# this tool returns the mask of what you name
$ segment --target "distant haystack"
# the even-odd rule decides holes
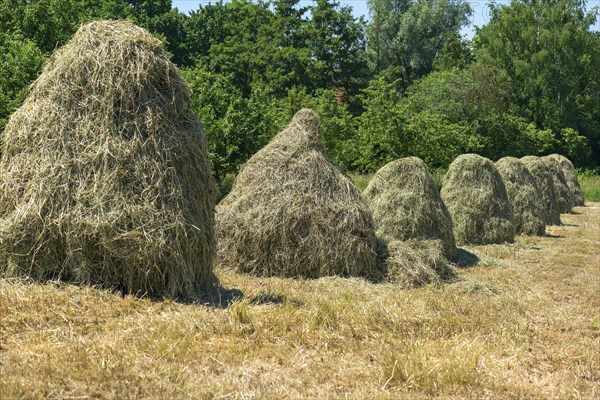
[[[387,282],[393,283],[403,288],[415,288],[430,284],[435,285],[440,285],[451,282],[457,278],[457,274],[447,260],[444,254],[444,243],[440,240],[409,240],[407,241],[391,241],[387,243],[380,241],[378,252],[380,256],[381,269]]]
[[[428,240],[441,240],[446,258],[453,258],[456,250],[451,217],[442,200],[426,165],[421,159],[414,157],[408,157],[390,163],[383,167],[374,175],[364,193],[374,216],[377,235],[387,241]]]
[[[319,127],[319,117],[311,110],[303,109],[295,115],[289,125],[242,167],[229,194],[217,207],[216,225],[218,241],[218,259],[221,266],[261,276],[316,277],[331,275],[372,277],[376,275],[376,244],[372,215],[363,196],[354,185],[324,154]]]
[[[67,45],[56,51],[33,86],[22,107],[13,114],[4,132],[4,144],[0,166],[0,276],[26,275],[36,279],[61,278],[80,283],[90,283],[131,293],[175,297],[193,297],[216,282],[211,269],[215,245],[213,228],[215,188],[210,174],[205,137],[189,103],[189,88],[175,67],[165,56],[160,42],[145,30],[128,22],[100,21],[82,26]]]
[[[495,163],[498,170],[504,182],[513,211],[514,222],[516,233],[528,235],[545,235],[545,213],[543,200],[535,179],[521,160],[511,157],[505,157]]]
[[[503,181],[497,169],[490,160],[475,154],[465,154],[458,157],[451,163],[442,183],[441,196],[447,207],[452,218],[456,240],[460,244],[488,244],[510,242],[514,241],[515,230],[512,209]]]
[[[573,165],[569,159],[561,155],[557,154],[553,154],[547,157],[557,163],[560,167],[563,173],[572,196],[573,206],[585,206],[584,196],[578,179]]]
[[[547,162],[544,162],[540,157],[532,156],[527,156],[520,159],[524,162],[524,163],[535,179],[543,201],[545,213],[545,221],[546,225],[560,225],[561,223],[557,197],[552,177],[551,171],[548,167]]]
[[[545,157],[541,157],[542,161],[546,164],[551,173],[556,193],[559,211],[561,213],[571,213],[573,208],[573,196],[563,172],[562,167],[558,161],[551,157],[547,156]]]

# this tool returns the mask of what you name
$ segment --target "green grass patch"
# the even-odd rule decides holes
[[[353,173],[349,173],[348,175],[355,184],[360,190],[360,191],[364,191],[366,188],[369,182],[372,178],[374,174],[365,174]]]
[[[586,201],[595,202],[600,202],[600,169],[596,169],[578,170],[577,171],[578,178]]]

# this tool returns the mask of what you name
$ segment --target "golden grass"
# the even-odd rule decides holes
[[[463,278],[482,283],[456,289],[453,285],[401,291],[392,284],[372,284],[360,279],[324,278],[311,281],[252,277],[225,271],[218,274],[226,288],[240,290],[245,295],[226,307],[153,301],[53,282],[43,285],[19,281],[0,280],[0,392],[2,398],[102,398],[391,398],[553,399],[600,398],[600,236],[600,203],[590,203],[588,207],[576,208],[577,214],[563,216],[564,226],[549,227],[547,237],[517,237],[515,244],[467,247],[481,259],[478,265],[458,271]],[[477,289],[486,284],[495,287],[498,294]]]

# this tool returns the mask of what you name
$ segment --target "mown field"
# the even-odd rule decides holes
[[[219,271],[223,288],[210,304],[188,304],[140,299],[111,292],[53,282],[46,284],[0,280],[0,398],[27,398],[366,398],[579,399],[600,398],[600,203],[590,203],[572,215],[563,215],[564,226],[549,228],[547,237],[519,237],[515,244],[466,248],[474,265],[458,269],[462,283],[402,291],[390,284],[374,284],[358,279],[329,278],[314,280],[264,279]]]

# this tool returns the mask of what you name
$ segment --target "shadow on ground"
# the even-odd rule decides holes
[[[467,268],[475,266],[481,261],[478,256],[462,248],[458,248],[454,257],[453,262],[457,267],[462,268]]]

